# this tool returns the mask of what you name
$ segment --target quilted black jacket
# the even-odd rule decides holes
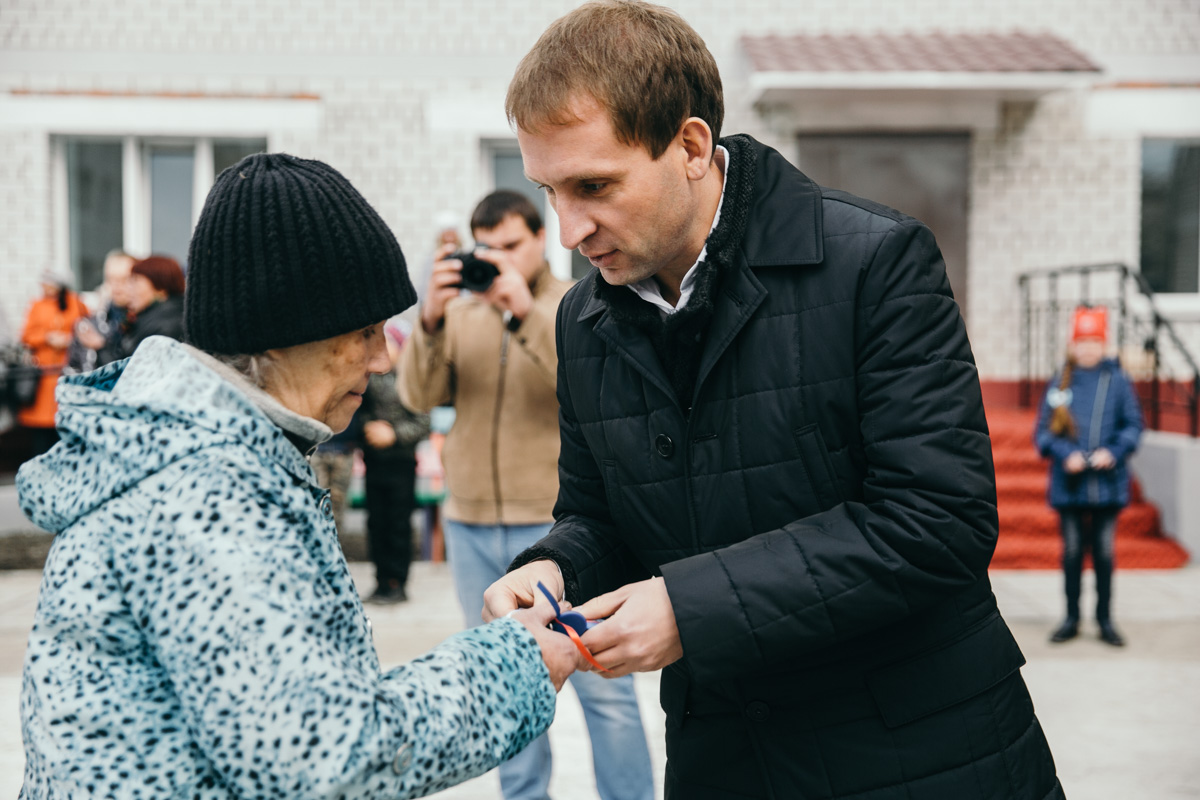
[[[560,563],[573,604],[652,574],[665,577],[685,655],[662,674],[662,701],[668,716],[668,791],[683,797],[837,797],[910,782],[912,765],[872,767],[870,755],[897,760],[856,733],[845,747],[811,736],[809,754],[790,736],[870,718],[885,728],[900,728],[1001,685],[1019,708],[1002,738],[1032,737],[1036,769],[1018,763],[1029,754],[1008,752],[1010,779],[1027,788],[986,797],[1043,797],[1058,784],[1017,670],[1024,659],[998,612],[986,573],[998,529],[991,449],[973,355],[933,237],[924,225],[886,207],[817,186],[776,152],[746,137],[730,137],[731,183],[742,177],[743,197],[727,188],[721,225],[743,208],[744,233],[709,257],[724,260],[689,402],[680,402],[648,336],[617,319],[593,272],[566,295],[559,312],[560,492],[552,533],[513,565],[548,556]],[[1012,742],[976,743],[960,758],[941,749],[974,733],[943,731],[916,744],[936,754],[924,772],[933,775],[998,754]]]

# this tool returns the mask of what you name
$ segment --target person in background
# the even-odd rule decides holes
[[[5,391],[0,393],[0,434],[4,434],[15,426],[15,409],[10,406],[10,398],[5,383],[8,379],[7,371],[16,364],[0,363],[0,385],[4,385]],[[0,304],[0,353],[4,353],[10,350],[13,344],[13,333],[3,306]]]
[[[154,255],[133,263],[126,285],[127,314],[115,339],[98,352],[98,363],[109,363],[131,356],[142,342],[150,336],[159,335],[181,341],[184,339],[183,298],[185,286],[184,275],[177,261],[167,256]]]
[[[433,269],[443,253],[455,251],[461,249],[462,242],[459,230],[459,216],[453,211],[443,210],[436,214],[433,221],[434,235],[434,250],[432,256],[426,260],[414,282],[420,299],[426,298],[429,287],[429,283]]]
[[[503,576],[509,561],[550,531],[558,488],[559,418],[555,389],[555,315],[568,284],[552,275],[545,257],[545,230],[537,208],[522,194],[501,189],[480,200],[469,222],[479,258],[492,262],[499,271],[485,291],[461,292],[462,262],[448,258],[455,245],[446,243],[439,252],[419,321],[400,358],[400,398],[409,408],[427,412],[436,406],[453,405],[457,416],[441,450],[448,492],[444,507],[447,554],[466,625],[480,625],[484,589]],[[581,702],[591,738],[597,790],[601,800],[651,800],[654,780],[632,677],[609,681],[595,674],[578,673],[571,681]],[[502,792],[507,800],[546,800],[553,759],[548,738],[544,736],[499,769]]]
[[[87,309],[77,295],[69,288],[70,279],[48,269],[38,278],[42,294],[30,307],[20,341],[32,351],[37,366],[43,371],[33,405],[18,410],[17,423],[28,428],[32,434],[32,455],[37,456],[49,450],[59,439],[55,424],[56,406],[55,387],[67,361],[68,350],[74,338],[73,332],[77,322],[88,314]]]
[[[1049,639],[1059,644],[1079,635],[1081,582],[1084,555],[1090,551],[1096,582],[1096,619],[1101,640],[1115,647],[1124,646],[1125,640],[1113,624],[1111,612],[1113,570],[1115,566],[1115,536],[1119,511],[1129,503],[1128,457],[1136,450],[1144,424],[1135,390],[1115,359],[1107,358],[1107,308],[1082,306],[1075,311],[1067,360],[1059,374],[1050,383],[1040,406],[1034,442],[1042,456],[1051,460],[1048,500],[1060,515],[1067,615]]]
[[[376,571],[376,589],[367,599],[368,603],[389,604],[408,600],[406,586],[412,555],[413,532],[412,517],[416,507],[415,493],[416,449],[417,443],[428,435],[430,428],[428,415],[411,412],[400,402],[397,391],[395,366],[410,328],[405,321],[393,319],[383,327],[392,370],[371,376],[358,416],[361,422],[361,447],[365,464],[365,495],[369,554]]]
[[[354,454],[361,436],[361,421],[357,413],[345,429],[336,433],[328,440],[319,444],[308,458],[319,485],[330,491],[333,521],[339,533],[345,534],[345,515],[354,468]]]
[[[121,327],[128,312],[128,285],[134,258],[122,250],[115,249],[106,256],[103,268],[103,281],[96,293],[96,302],[93,307],[97,309],[93,315],[80,320],[75,329],[76,345],[72,349],[70,365],[74,372],[86,372],[109,362],[101,360],[100,351],[117,343],[122,333]],[[120,352],[114,347],[105,352],[110,355]]]
[[[347,426],[372,375],[389,369],[382,324],[416,301],[402,252],[383,219],[339,172],[323,163],[276,153],[246,157],[215,180],[193,235],[186,311],[190,344],[150,336],[129,360],[63,380],[63,444],[20,469],[16,488],[27,516],[57,537],[45,567],[26,657],[20,707],[25,754],[24,800],[95,797],[314,800],[422,797],[487,771],[542,734],[554,716],[557,690],[574,667],[575,652],[568,638],[545,628],[554,613],[549,605],[454,636],[407,664],[384,671],[329,514],[328,494],[317,486],[304,456],[310,446]],[[340,237],[276,237],[276,230],[327,230],[340,224]]]

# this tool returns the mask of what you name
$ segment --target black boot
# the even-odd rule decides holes
[[[1054,643],[1061,643],[1074,638],[1078,635],[1079,629],[1079,622],[1077,618],[1071,617],[1067,617],[1052,634],[1049,640]]]
[[[408,600],[405,588],[399,581],[393,579],[380,583],[372,594],[364,602],[375,605],[390,605],[404,602]]]
[[[1110,621],[1105,620],[1098,622],[1099,628],[1099,638],[1106,643],[1115,647],[1125,647],[1125,640],[1115,628]]]

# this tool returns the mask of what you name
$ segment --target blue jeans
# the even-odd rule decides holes
[[[581,703],[592,745],[597,790],[602,800],[653,800],[654,794],[650,758],[631,676],[608,680],[592,673],[578,672],[569,679]],[[444,524],[447,552],[458,596],[468,628],[480,624],[484,590],[504,575],[507,567],[517,555],[544,537],[550,528],[550,524],[516,526],[500,525],[473,525],[447,519]],[[508,800],[547,800],[552,764],[552,755],[548,736],[544,734],[499,768],[503,796]]]

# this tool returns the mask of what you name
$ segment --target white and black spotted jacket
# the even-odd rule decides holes
[[[131,359],[59,383],[61,445],[21,469],[18,480],[22,508],[37,524],[58,534],[46,566],[25,664],[20,711],[27,758],[23,798],[388,798],[421,796],[482,773],[514,754],[548,726],[554,714],[555,694],[532,635],[508,619],[452,637],[419,660],[381,673],[364,612],[338,545],[324,490],[317,486],[303,455],[247,397],[171,339],[149,338]]]

